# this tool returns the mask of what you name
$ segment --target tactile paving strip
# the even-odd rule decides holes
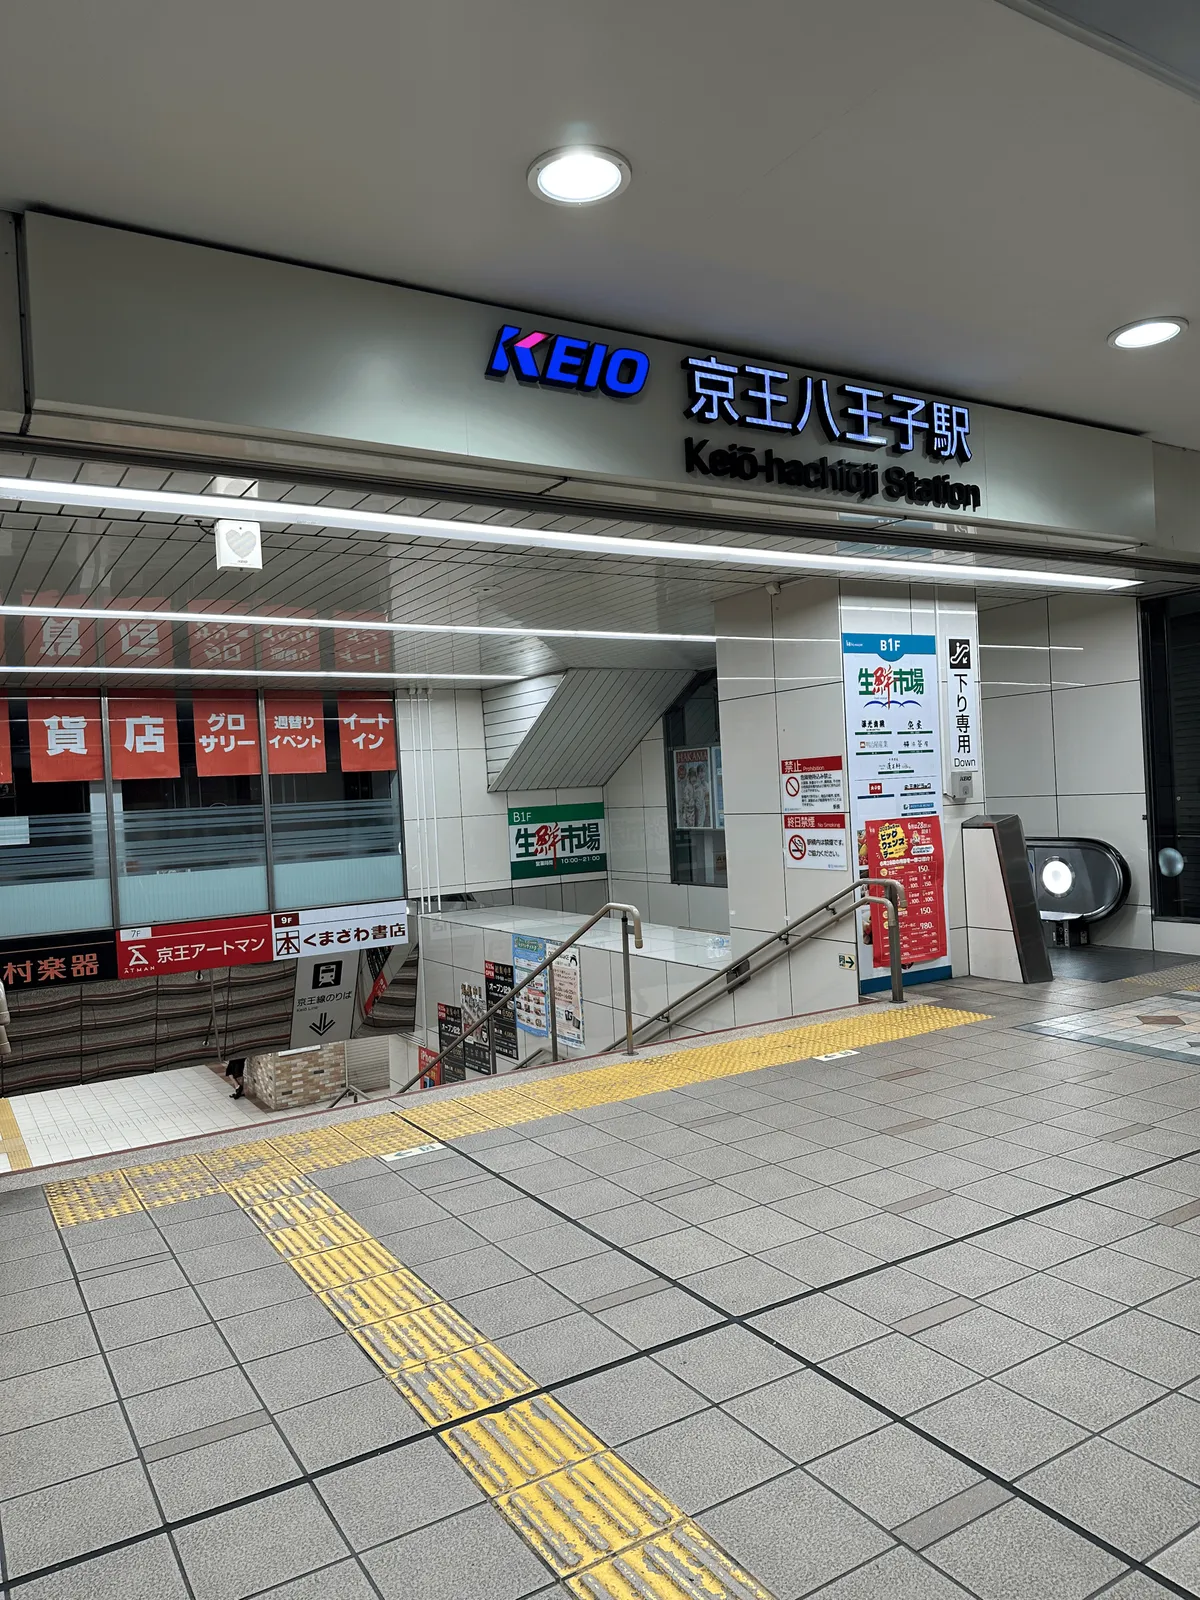
[[[581,1600],[772,1600],[772,1596],[702,1533],[694,1523],[686,1522],[567,1581],[566,1588]]]
[[[45,1194],[56,1223],[61,1226],[106,1219],[142,1210],[143,1205],[122,1171],[101,1174],[45,1185]]]

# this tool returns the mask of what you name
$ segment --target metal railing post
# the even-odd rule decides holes
[[[559,1059],[555,987],[553,961],[548,968],[546,976],[547,999],[551,1041],[552,1061],[557,1063]]]
[[[629,918],[623,911],[621,920],[622,926],[623,983],[626,1032],[626,1053],[631,1055],[635,1053],[633,1035],[631,977],[629,939]]]
[[[488,1018],[487,1023],[489,1058],[489,1075],[496,1075],[496,1049],[494,1023],[494,1019]]]

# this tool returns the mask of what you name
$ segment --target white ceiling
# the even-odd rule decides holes
[[[1200,449],[1200,210],[1200,103],[996,0],[688,0],[506,0],[203,0],[6,0],[0,22],[0,206],[40,206],[680,338],[760,351],[946,392],[1145,432]],[[577,136],[617,146],[633,162],[634,185],[612,204],[579,212],[540,204],[525,189],[527,163],[542,150]],[[1110,329],[1144,314],[1190,315],[1191,336],[1155,351],[1119,354],[1104,343]]]

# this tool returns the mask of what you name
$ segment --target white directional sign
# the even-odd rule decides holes
[[[347,1040],[351,1037],[355,1013],[355,996],[359,959],[357,950],[299,959],[297,963],[290,1045],[294,1048]]]

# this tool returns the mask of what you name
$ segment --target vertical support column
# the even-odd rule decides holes
[[[114,926],[119,929],[122,925],[116,841],[114,790],[112,775],[109,699],[107,692],[103,692],[100,696],[102,744],[106,817],[106,829],[108,848],[111,909]]]
[[[272,914],[276,908],[276,901],[269,766],[269,747],[267,741],[267,732],[264,691],[259,690],[256,694],[259,733],[262,795],[264,819],[265,863],[267,882],[267,911]]]

